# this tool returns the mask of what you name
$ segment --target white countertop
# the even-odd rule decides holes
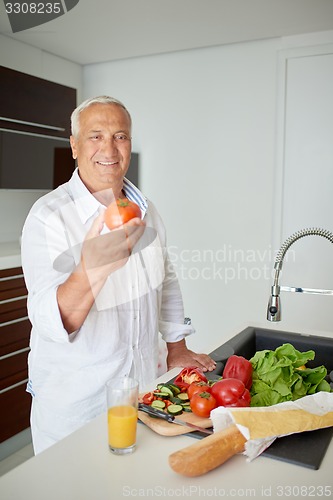
[[[192,444],[195,439],[188,436],[164,437],[157,434],[142,424],[138,425],[137,449],[131,456],[113,456],[108,449],[106,415],[101,415],[76,432],[44,452],[26,462],[0,478],[0,496],[2,500],[120,500],[127,497],[148,499],[165,498],[188,498],[193,499],[230,497],[263,499],[267,497],[274,498],[333,498],[332,478],[333,446],[331,442],[319,470],[313,470],[262,456],[248,464],[242,454],[235,456],[220,467],[200,477],[189,478],[178,475],[169,467],[168,458],[171,453]],[[161,377],[159,381],[169,379],[180,370],[173,370],[170,375]]]
[[[5,269],[17,267],[21,265],[21,250],[20,246],[19,241],[12,241],[10,242],[0,242],[0,269]]]

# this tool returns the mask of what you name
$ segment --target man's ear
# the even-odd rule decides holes
[[[72,151],[72,156],[75,161],[77,158],[77,152],[76,141],[74,137],[74,136],[71,135],[70,138],[70,144]]]

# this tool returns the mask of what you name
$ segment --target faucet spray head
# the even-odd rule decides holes
[[[280,293],[280,287],[275,285],[273,285],[271,295],[269,299],[267,311],[267,320],[273,322],[277,322],[281,320],[281,307],[279,291]]]

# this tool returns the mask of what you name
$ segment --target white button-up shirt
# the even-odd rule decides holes
[[[167,254],[165,230],[161,219],[152,203],[144,198],[141,192],[125,178],[124,187],[126,196],[138,203],[146,223],[145,231],[125,266],[110,275],[80,329],[69,335],[63,326],[56,297],[57,287],[66,280],[80,260],[82,242],[102,206],[83,184],[76,169],[70,181],[39,199],[31,209],[24,226],[22,236],[22,264],[28,292],[28,313],[32,325],[29,360],[29,377],[28,390],[40,404],[62,420],[84,423],[105,410],[105,382],[115,376],[131,375],[138,378],[141,388],[156,378],[158,361],[158,336],[160,331],[165,342],[177,342],[195,330],[189,325],[184,325],[183,304],[178,282]]]

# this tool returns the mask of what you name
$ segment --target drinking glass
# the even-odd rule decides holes
[[[108,441],[110,450],[115,454],[121,455],[131,453],[135,450],[136,444],[137,417],[138,405],[139,385],[137,380],[129,377],[123,377],[121,378],[114,378],[108,381],[106,386],[108,421]]]

